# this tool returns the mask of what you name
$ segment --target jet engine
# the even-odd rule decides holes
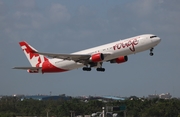
[[[97,54],[93,54],[90,58],[90,61],[95,62],[99,62],[103,60],[104,60],[104,55],[101,53],[95,53]]]
[[[127,61],[128,61],[128,57],[126,56],[121,56],[117,58],[109,61],[111,62],[109,63],[119,63],[117,64],[123,63]]]

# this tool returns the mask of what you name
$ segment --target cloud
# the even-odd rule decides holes
[[[3,2],[0,0],[0,5],[3,5]]]
[[[138,0],[138,2],[137,2],[133,5],[134,9],[133,7],[134,11],[136,11],[136,13],[143,16],[148,15],[152,12],[154,5],[154,1],[152,0]]]
[[[14,24],[14,28],[19,29],[37,29],[42,28],[43,24],[45,20],[44,21],[44,17],[41,13],[37,12],[23,11],[16,11],[13,16],[14,20],[16,23]]]
[[[53,23],[68,21],[70,18],[71,17],[69,13],[67,8],[64,6],[60,4],[52,4],[49,12],[50,17],[51,21],[55,22]]]
[[[17,8],[20,9],[26,10],[29,9],[33,10],[36,6],[36,4],[35,0],[16,0],[16,2],[14,3]]]
[[[87,6],[83,5],[78,6],[77,9],[72,12],[72,9],[67,5],[63,5],[59,3],[52,3],[45,7],[39,8],[35,0],[30,1],[28,0],[19,0],[12,5],[15,6],[8,10],[8,5],[4,3],[0,0],[0,12],[5,11],[0,18],[1,28],[3,37],[7,40],[7,39],[12,40],[12,39],[17,41],[26,39],[27,40],[47,40],[48,42],[54,40],[61,40],[66,39],[77,40],[81,40],[95,38],[102,38],[108,36],[115,39],[120,37],[127,37],[128,34],[135,35],[145,33],[152,33],[156,32],[161,33],[176,33],[180,30],[179,17],[179,6],[174,2],[166,0],[139,0],[127,3],[122,5],[118,4],[103,10],[99,12]],[[178,29],[173,31],[173,28]],[[6,6],[2,8],[1,6]],[[172,20],[172,18],[177,20]],[[71,9],[71,13],[69,12]]]
[[[13,11],[8,10],[10,11],[8,12],[12,12],[12,14],[8,16],[6,16],[7,19],[10,18],[15,22],[13,26],[16,26],[14,27],[20,29],[41,28],[39,27],[44,28],[43,25],[47,25],[51,24],[48,22],[52,22],[54,21],[56,23],[67,21],[70,19],[70,15],[66,7],[60,4],[52,4],[48,10],[48,7],[43,9],[44,12],[43,12],[37,8],[37,7],[34,0],[17,0],[19,1],[15,3]]]
[[[53,33],[57,33],[52,30],[56,30],[59,24],[63,24],[64,22],[68,22],[71,17],[66,6],[56,3],[58,4],[51,4],[50,7],[45,7],[41,9],[39,8],[38,7],[35,0],[20,0],[14,1],[12,6],[10,10],[9,5],[7,2],[6,4],[1,1],[3,0],[0,0],[0,22],[1,26],[0,28],[1,32],[0,33],[2,37],[1,36],[1,41],[12,41],[12,40],[16,41],[20,41],[25,39],[28,40],[35,40],[38,38],[42,38],[38,35],[46,35],[45,37],[50,39],[55,38],[53,37],[58,35],[52,34]],[[47,31],[50,30],[49,32]]]
[[[0,0],[0,19],[1,21],[3,17],[7,12],[6,13],[7,9],[4,4],[2,0]]]
[[[179,5],[176,4],[180,3],[176,0],[172,1],[166,0],[139,0],[131,2],[130,2],[124,5],[118,5],[110,9],[108,13],[109,17],[109,19],[108,19],[110,23],[114,28],[125,30],[129,32],[130,33],[153,33],[155,32],[159,34],[161,33],[161,34],[165,33],[167,34],[174,33],[178,33],[178,31],[179,29],[180,31],[180,23],[178,19],[180,19],[180,17],[179,13],[180,9]],[[176,29],[178,29],[177,30],[173,30]]]

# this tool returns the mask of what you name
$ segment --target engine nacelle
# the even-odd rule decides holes
[[[28,69],[27,72],[30,73],[39,73],[39,70],[32,70]]]
[[[99,62],[103,60],[104,60],[104,55],[101,53],[96,53],[98,54],[94,54],[90,57],[90,61],[95,62]]]
[[[128,57],[126,56],[121,56],[117,58],[109,61],[111,62],[109,63],[119,63],[117,64],[123,63],[127,61],[128,61]]]

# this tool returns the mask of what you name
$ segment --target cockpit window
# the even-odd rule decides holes
[[[150,38],[153,38],[158,36],[150,36]]]

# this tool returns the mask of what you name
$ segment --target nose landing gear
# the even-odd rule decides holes
[[[154,55],[153,50],[155,48],[151,48],[150,50],[150,54],[148,55],[153,56]]]

